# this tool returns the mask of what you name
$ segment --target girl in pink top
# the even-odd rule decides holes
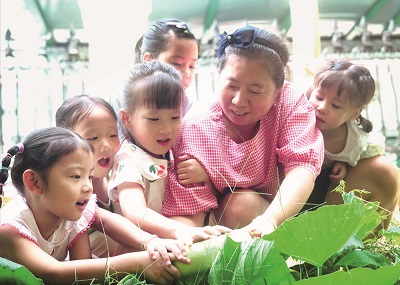
[[[366,67],[343,60],[328,60],[320,67],[315,76],[313,84],[307,92],[310,102],[314,108],[318,127],[323,134],[325,147],[325,159],[321,174],[317,177],[317,184],[311,196],[310,204],[314,206],[324,202],[328,204],[338,204],[343,202],[342,194],[332,191],[342,179],[346,181],[346,190],[361,189],[367,190],[360,196],[367,201],[378,201],[380,206],[379,212],[383,209],[387,217],[378,228],[388,228],[398,200],[398,169],[395,164],[385,161],[384,154],[384,146],[374,143],[369,137],[369,132],[373,129],[372,123],[361,115],[362,110],[371,102],[375,93],[375,82],[370,72]]]
[[[165,194],[163,209],[164,215],[198,224],[202,224],[206,215],[210,214],[210,224],[217,223],[231,228],[244,227],[249,231],[261,234],[269,233],[286,219],[298,213],[308,198],[313,188],[315,178],[320,172],[324,152],[322,135],[315,125],[315,117],[313,109],[306,97],[295,90],[290,83],[285,81],[285,69],[289,56],[288,49],[282,40],[272,33],[250,26],[235,31],[232,35],[222,34],[218,53],[218,62],[220,97],[206,112],[193,112],[194,116],[185,117],[180,135],[173,148],[174,155],[179,158],[195,158],[206,171],[206,175],[198,171],[193,174],[193,166],[183,162],[170,172],[169,186]],[[205,176],[209,178],[207,183],[197,183],[203,181]]]
[[[74,132],[63,128],[56,127],[36,130],[27,136],[22,144],[10,148],[2,162],[0,174],[0,193],[8,177],[8,170],[12,157],[16,156],[11,171],[12,183],[21,195],[8,203],[1,210],[0,237],[0,256],[25,266],[37,277],[42,279],[45,284],[89,284],[106,281],[107,276],[117,280],[129,273],[135,273],[157,283],[168,284],[180,275],[179,271],[171,264],[171,260],[176,260],[178,255],[180,260],[188,262],[181,252],[169,253],[161,248],[162,240],[141,230],[121,216],[97,207],[92,185],[93,167],[93,147]],[[104,229],[111,237],[123,246],[147,251],[133,252],[106,258],[92,259],[87,230],[90,226],[98,230]]]

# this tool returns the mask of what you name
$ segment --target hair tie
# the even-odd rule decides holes
[[[2,166],[1,165],[1,169],[6,170],[8,171],[8,167]]]
[[[188,33],[188,28],[186,24],[187,23],[181,22],[167,22],[166,24],[169,26],[175,26],[177,29],[182,30],[183,30],[183,33]]]
[[[13,156],[9,153],[7,153],[6,156],[7,157],[11,159],[12,157]]]
[[[254,27],[250,26],[246,26],[245,28],[238,29],[233,33],[228,35],[226,32],[220,35],[220,43],[217,52],[217,57],[220,58],[224,53],[227,46],[231,44],[239,48],[247,48],[253,45],[255,42],[263,45],[271,49],[268,44],[266,40],[257,36],[258,33]]]
[[[24,145],[22,143],[18,143],[17,146],[19,150],[18,149],[18,153],[23,153],[24,151]]]
[[[4,185],[5,184],[0,182],[0,187],[3,187]]]

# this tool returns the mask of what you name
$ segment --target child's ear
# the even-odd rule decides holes
[[[358,118],[360,115],[363,109],[362,108],[358,108],[354,110],[352,114],[351,119],[354,120],[358,119]]]
[[[153,60],[153,59],[152,55],[148,52],[147,52],[145,53],[144,53],[143,57],[143,61],[149,61]]]
[[[124,126],[128,129],[130,128],[130,117],[129,113],[124,109],[122,107],[120,110],[120,117],[122,122]]]
[[[41,177],[34,171],[30,169],[28,169],[24,171],[23,176],[23,182],[27,190],[36,195],[38,195],[42,194],[42,190],[43,184]]]

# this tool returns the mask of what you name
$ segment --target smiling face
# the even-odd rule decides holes
[[[74,221],[80,218],[91,195],[93,190],[92,184],[93,166],[93,153],[78,149],[72,153],[61,158],[51,169],[47,176],[47,183],[42,195],[42,215],[47,211],[49,215],[53,215],[56,219],[59,218]]]
[[[198,46],[196,40],[180,38],[181,39],[173,37],[170,41],[167,50],[159,54],[157,60],[168,64],[172,66],[180,72],[182,76],[182,83],[185,90],[189,87],[193,80],[195,75],[195,71],[198,59]]]
[[[132,115],[123,110],[120,112],[122,121],[134,139],[136,145],[137,145],[155,157],[159,158],[170,150],[173,144],[176,140],[179,134],[182,122],[181,117],[181,109],[158,109],[148,108],[144,106],[136,108]]]
[[[253,128],[270,109],[274,102],[277,91],[276,86],[269,74],[259,61],[255,60],[251,60],[234,55],[230,55],[225,67],[221,72],[219,81],[220,87],[220,104],[225,115],[234,125],[243,128]],[[229,124],[226,126],[229,128]]]
[[[98,178],[107,177],[114,161],[114,156],[119,148],[120,142],[118,136],[117,123],[114,117],[110,113],[109,111],[102,107],[96,106],[89,115],[75,125],[73,130],[95,147],[94,148],[94,177]]]
[[[314,108],[316,112],[316,126],[322,131],[327,131],[336,129],[342,125],[349,120],[355,120],[361,112],[362,108],[352,108],[347,95],[344,93],[340,96],[338,96],[338,86],[333,86],[322,89],[319,87],[314,88],[310,95],[309,101]]]

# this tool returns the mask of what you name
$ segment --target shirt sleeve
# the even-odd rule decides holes
[[[285,98],[286,106],[293,106],[287,109],[287,116],[282,116],[286,120],[281,122],[282,130],[279,136],[277,153],[279,162],[284,166],[284,172],[286,173],[292,169],[297,167],[301,167],[310,171],[313,175],[315,179],[320,173],[324,157],[324,147],[322,134],[316,126],[316,118],[314,109],[308,101],[305,95],[296,96],[289,90],[284,92],[285,96],[296,99],[293,103],[290,101],[294,99]]]
[[[177,166],[178,161],[176,161],[168,170],[168,183],[164,198],[162,214],[166,216],[191,215],[207,211],[218,206],[216,198],[212,193],[208,186],[198,183],[186,186],[181,185],[178,180],[177,173]],[[190,140],[184,137],[189,133],[184,131],[187,126],[184,122],[180,135],[173,147],[173,152],[175,158],[187,153],[186,143]],[[191,148],[195,147],[195,144],[190,144]],[[197,151],[190,151],[191,155]]]
[[[144,182],[141,170],[140,169],[140,161],[138,161],[139,157],[135,155],[138,150],[134,145],[126,145],[121,148],[116,155],[115,158],[112,174],[109,183],[109,191],[117,187],[121,184],[125,182],[131,182],[140,184],[144,189]]]

